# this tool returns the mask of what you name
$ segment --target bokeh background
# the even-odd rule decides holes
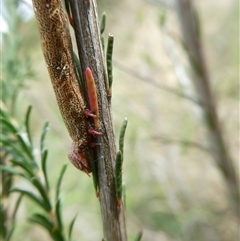
[[[181,34],[177,17],[172,1],[125,0],[121,1],[98,0],[99,16],[105,11],[107,15],[105,38],[111,32],[114,36],[114,73],[112,107],[116,138],[118,138],[122,121],[127,117],[129,121],[125,138],[125,154],[123,172],[123,178],[126,189],[126,215],[129,240],[133,240],[138,230],[143,230],[143,241],[239,241],[239,225],[237,217],[230,205],[229,195],[223,178],[212,157],[204,147],[208,147],[207,131],[200,117],[198,109],[194,102],[169,90],[194,96],[194,91],[189,80],[187,58],[181,44]],[[24,60],[28,59],[28,68],[22,71],[30,72],[23,81],[24,86],[18,96],[16,108],[17,115],[21,117],[29,105],[33,106],[31,126],[35,143],[39,143],[41,128],[46,121],[50,121],[50,127],[45,144],[49,151],[48,162],[48,171],[51,178],[50,183],[54,186],[63,164],[68,162],[67,155],[71,142],[60,115],[41,51],[38,31],[29,2],[22,1],[16,12],[19,18],[17,27],[12,33],[11,24],[16,15],[9,14],[4,0],[2,17],[6,20],[0,23],[3,33],[12,35],[12,42],[2,44],[2,48],[6,48],[9,55],[16,53]],[[239,10],[238,1],[196,0],[195,5],[199,15],[206,64],[210,75],[211,86],[217,105],[217,110],[225,140],[236,169],[239,176],[239,38]],[[69,164],[62,185],[64,220],[66,227],[75,215],[78,214],[73,233],[77,240],[101,240],[102,236],[101,216],[98,201],[95,197],[92,180]],[[50,239],[45,230],[36,225],[31,225],[27,219],[36,207],[26,197],[21,204],[17,217],[18,223],[12,240],[38,241]],[[23,180],[18,179],[15,185],[30,188]],[[8,56],[1,56],[3,61]],[[160,25],[164,18],[164,26]]]

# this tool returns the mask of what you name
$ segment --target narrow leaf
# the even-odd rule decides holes
[[[46,122],[43,127],[41,135],[40,144],[40,148],[42,154],[44,150],[44,143],[47,131],[48,131],[49,127],[49,122]]]
[[[105,50],[105,42],[103,34],[105,29],[106,23],[106,14],[104,11],[101,17],[100,24],[100,26],[101,42],[103,53]]]
[[[0,121],[1,124],[10,131],[14,134],[16,134],[18,130],[17,129],[12,123],[9,119],[7,119],[1,118]]]
[[[19,142],[23,150],[27,155],[31,161],[35,162],[34,157],[32,151],[32,149],[30,145],[29,140],[26,139],[24,135],[27,133],[17,133],[16,135]]]
[[[29,106],[27,110],[25,121],[25,125],[28,138],[30,144],[32,147],[32,142],[30,130],[30,123],[29,125],[30,121],[30,116],[32,108],[32,106]]]
[[[17,200],[17,202],[16,202],[14,210],[12,215],[12,219],[15,223],[16,214],[20,205],[23,195],[23,193],[21,193]]]
[[[42,199],[38,196],[31,192],[26,190],[17,188],[14,188],[9,191],[11,192],[18,192],[27,196],[35,202],[41,207],[44,207],[44,203]]]
[[[121,206],[122,202],[121,200],[122,198],[122,167],[123,159],[121,151],[120,150],[117,154],[115,165],[115,185],[116,189],[117,203],[118,206]]]
[[[52,237],[54,241],[65,241],[65,239],[63,233],[62,234],[61,230],[55,229],[53,229],[51,233],[51,237]]]
[[[63,241],[65,240],[63,236],[60,231],[56,228],[52,220],[48,217],[43,215],[44,214],[37,213],[33,215],[29,219],[30,221],[38,224],[45,228],[49,233],[53,240],[58,241]]]
[[[103,34],[105,29],[106,23],[106,14],[104,11],[101,17],[100,24],[100,33]]]
[[[29,163],[21,161],[22,160],[18,160],[12,159],[11,162],[16,166],[18,166],[25,170],[29,175],[31,177],[35,175],[33,171],[33,169],[31,165]]]
[[[23,157],[24,161],[25,160],[25,156],[22,150],[16,142],[16,141],[11,139],[6,136],[7,135],[2,134],[1,136],[0,134],[0,141],[3,145],[1,147],[2,150],[5,146],[5,151],[6,149],[7,153],[15,155],[19,157]],[[10,147],[12,148],[9,148]]]
[[[113,49],[114,39],[113,35],[109,34],[108,41],[107,50],[106,59],[107,65],[108,81],[109,81],[108,86],[108,90],[109,88],[108,93],[109,91],[108,95],[111,96],[112,96],[112,90],[111,92],[113,79],[112,68],[112,59]]]
[[[26,178],[27,180],[28,178],[25,173],[24,173],[16,168],[10,166],[0,165],[0,169],[3,171],[5,171],[15,175],[18,175]]]
[[[47,166],[46,168],[47,158],[48,152],[49,151],[45,150],[41,153],[41,165],[45,180],[46,185],[46,189],[49,191],[50,188],[49,183],[47,172]]]
[[[124,154],[124,141],[125,133],[128,121],[127,118],[125,118],[122,124],[120,132],[119,143],[119,149],[122,153],[123,156]]]
[[[62,221],[62,214],[61,216],[62,212],[62,208],[61,210],[62,206],[61,203],[61,199],[58,199],[56,203],[56,216],[58,224],[58,228],[61,232],[63,228]]]
[[[62,179],[67,167],[67,164],[64,164],[61,171],[57,182],[56,193],[56,202],[57,202],[60,196],[60,188]]]
[[[41,196],[43,199],[43,208],[48,212],[52,210],[51,204],[49,198],[48,194],[44,188],[39,180],[35,177],[31,179],[32,184],[35,186],[41,195]]]
[[[41,167],[44,175],[46,187],[47,191],[49,191],[49,182],[47,172],[47,167],[46,167],[48,151],[44,148],[44,143],[47,132],[49,128],[49,122],[46,122],[43,127],[41,135],[40,144],[41,160]]]
[[[75,221],[77,217],[77,215],[75,215],[75,216],[71,222],[69,228],[68,237],[69,241],[73,240],[72,239],[72,232]]]
[[[48,219],[50,218],[45,216],[44,215],[39,213],[36,213],[34,214],[28,219],[32,222],[36,223],[40,225],[49,231],[49,233],[51,233],[53,228],[53,224],[52,220]]]

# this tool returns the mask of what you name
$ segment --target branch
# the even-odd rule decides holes
[[[159,135],[157,136],[153,136],[153,140],[161,141],[164,144],[178,144],[184,146],[197,148],[201,150],[206,152],[211,153],[211,152],[210,148],[201,144],[197,142],[185,140],[174,139],[172,138],[164,137],[163,135]]]
[[[96,1],[94,0],[88,1],[70,0],[73,22],[76,38],[79,58],[82,72],[83,74],[88,66],[91,69],[96,83],[99,109],[100,128],[102,133],[102,136],[96,138],[100,145],[95,148],[94,156],[97,160],[97,164],[100,194],[99,198],[102,217],[104,238],[109,241],[127,241],[124,210],[123,206],[117,207],[116,193],[114,173],[115,160],[116,156],[116,150],[111,113],[110,104],[107,98],[108,84],[105,63],[102,50],[98,23],[97,8]]]
[[[208,130],[208,134],[211,145],[212,155],[215,160],[217,165],[221,171],[230,193],[234,210],[239,214],[239,195],[240,197],[239,188],[239,181],[231,158],[226,144],[223,137],[223,132],[219,122],[214,99],[210,86],[209,75],[206,66],[202,46],[199,19],[191,0],[176,0],[176,7],[181,27],[183,39],[183,43],[191,65],[192,71],[192,79],[195,90],[198,96],[198,100],[202,103],[203,120]]]
[[[201,103],[192,97],[183,93],[182,93],[174,88],[169,87],[160,83],[155,79],[149,76],[144,76],[140,74],[139,73],[139,72],[133,70],[121,63],[115,60],[113,60],[114,66],[125,73],[138,79],[143,81],[144,82],[152,85],[169,93],[173,94],[177,96],[188,100],[198,105],[201,105]]]

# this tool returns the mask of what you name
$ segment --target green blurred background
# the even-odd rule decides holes
[[[129,120],[125,140],[125,154],[123,172],[123,178],[126,188],[126,215],[129,240],[133,240],[137,232],[143,228],[143,241],[238,241],[239,225],[236,214],[230,209],[228,193],[222,176],[209,153],[198,146],[208,146],[206,131],[194,103],[161,88],[162,84],[180,92],[192,94],[193,90],[187,78],[185,82],[179,82],[178,75],[183,79],[188,67],[181,44],[178,19],[170,1],[146,1],[142,0],[120,1],[98,0],[99,16],[105,11],[107,15],[107,23],[105,37],[111,32],[115,38],[113,59],[117,62],[113,71],[114,76],[112,106],[116,137],[118,139],[121,123],[126,116]],[[239,18],[238,1],[207,1],[199,0],[195,3],[200,19],[205,57],[210,75],[211,84],[218,108],[219,117],[228,147],[239,175],[239,88],[238,77],[239,59],[238,24]],[[49,121],[51,126],[46,141],[46,146],[49,150],[48,167],[51,184],[55,185],[62,165],[68,161],[67,155],[71,142],[60,115],[40,47],[39,35],[34,17],[30,17],[31,7],[22,1],[22,6],[16,11],[22,16],[19,20],[16,32],[10,34],[19,41],[20,45],[2,42],[2,48],[10,55],[17,51],[20,59],[29,58],[29,70],[33,71],[24,80],[25,87],[21,89],[16,107],[17,116],[21,117],[29,104],[33,106],[31,124],[34,140],[37,144],[44,121]],[[73,233],[77,240],[101,240],[102,236],[101,216],[98,201],[94,194],[92,180],[69,164],[63,181],[62,190],[64,215],[63,220],[67,225],[78,212],[78,215]],[[12,240],[38,241],[50,240],[48,234],[38,226],[29,224],[27,218],[36,207],[25,197],[18,213],[18,225]],[[134,76],[120,68],[120,64],[136,72]],[[148,76],[155,80],[142,80],[137,77],[136,73],[142,76]],[[19,179],[15,185],[28,188],[23,180]],[[13,16],[8,17],[9,30]],[[160,21],[165,18],[164,27],[160,27]],[[3,61],[10,56],[2,55]],[[3,7],[3,13],[8,10]]]

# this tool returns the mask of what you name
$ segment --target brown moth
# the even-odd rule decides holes
[[[83,92],[79,85],[76,70],[74,63],[72,46],[67,16],[63,4],[61,0],[32,0],[35,14],[40,35],[42,50],[50,77],[60,111],[70,136],[73,141],[72,147],[69,153],[69,158],[75,167],[87,173],[87,174],[91,172],[90,165],[84,150],[88,147],[88,123],[86,119],[86,114],[83,113],[86,109],[86,102],[83,95]]]

